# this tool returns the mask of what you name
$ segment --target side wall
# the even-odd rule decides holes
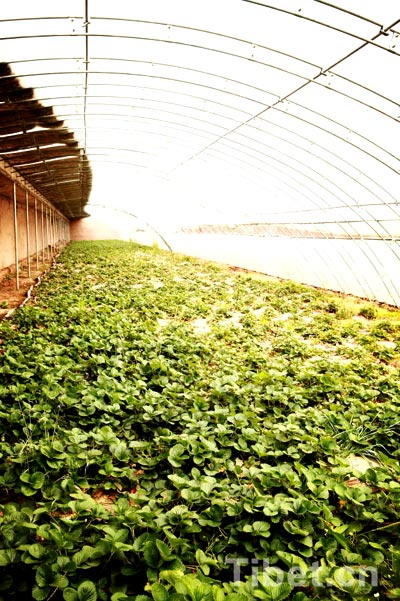
[[[24,188],[22,183],[15,183],[5,174],[0,171],[0,276],[7,269],[15,270],[16,263],[25,262],[29,259],[37,257],[40,262],[46,261],[54,249],[65,244],[69,241],[69,223],[52,205],[28,188]],[[15,186],[15,200],[14,197],[14,184]]]

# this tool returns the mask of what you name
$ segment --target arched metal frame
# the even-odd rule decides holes
[[[43,106],[52,106],[57,117],[64,120],[79,141],[81,151],[89,159],[94,175],[106,165],[120,165],[161,181],[188,180],[193,173],[201,178],[211,166],[228,180],[239,178],[262,191],[260,198],[249,210],[247,201],[217,226],[230,235],[233,226],[264,227],[265,236],[280,231],[292,238],[358,241],[372,271],[384,274],[385,266],[380,256],[373,257],[362,241],[376,240],[387,245],[393,260],[400,265],[400,210],[399,206],[400,144],[400,94],[392,71],[393,84],[382,86],[352,65],[359,60],[364,66],[371,52],[384,64],[400,65],[400,11],[392,0],[384,0],[379,8],[359,14],[333,2],[321,0],[277,1],[240,0],[234,4],[223,27],[220,20],[213,21],[211,0],[205,3],[198,22],[184,11],[180,19],[177,0],[162,3],[152,0],[134,10],[118,0],[112,15],[102,2],[75,0],[71,6],[75,16],[52,14],[37,17],[33,7],[22,16],[7,8],[7,18],[0,19],[1,45],[16,76],[34,88]],[[29,149],[0,154],[7,160],[12,156],[14,168],[22,167],[38,176],[45,169],[54,178],[56,159],[42,155],[36,166]],[[309,29],[327,37],[327,50],[309,58],[305,34]],[[280,37],[262,40],[256,21],[264,18],[287,26]],[[390,275],[383,282],[385,299],[398,303],[400,288]],[[75,183],[74,175],[66,159],[54,188]],[[73,217],[68,197],[59,193],[57,208]],[[292,50],[293,45],[283,34],[293,35],[294,26],[305,49]],[[55,44],[54,57],[42,51],[31,55],[32,42],[39,43],[38,50]],[[368,297],[377,297],[362,274],[355,273]],[[351,271],[352,259],[339,251],[347,268]],[[65,55],[56,54],[61,40],[66,48]],[[215,231],[216,224],[208,221],[205,213],[208,231]],[[231,26],[235,16],[247,18]],[[17,41],[27,52],[15,51]],[[27,98],[20,103],[29,106],[33,99]],[[171,6],[172,19],[164,18]],[[134,212],[142,213],[135,200]],[[7,27],[12,25],[12,35],[7,35]],[[0,124],[0,142],[5,140]],[[121,53],[122,43],[129,53]],[[154,18],[158,6],[160,18]],[[221,211],[230,209],[221,203]],[[209,203],[219,203],[214,196]],[[47,183],[51,200],[51,183]]]

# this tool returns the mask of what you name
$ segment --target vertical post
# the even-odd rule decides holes
[[[52,243],[51,245],[52,251],[52,255],[54,255],[55,247],[55,237],[54,218],[54,214],[53,210],[50,210],[50,223],[51,239]]]
[[[44,212],[43,201],[41,201],[41,233],[42,253],[42,263],[46,262],[45,261],[45,254],[44,231]]]
[[[52,224],[53,242],[53,254],[55,251],[57,246],[56,235],[56,217],[54,211],[52,213]]]
[[[51,211],[51,225],[52,245],[52,254],[54,254],[56,246],[55,233],[55,216],[54,211]]]
[[[54,215],[54,226],[55,244],[57,250],[59,245],[58,232],[58,217],[56,213]]]
[[[48,209],[48,221],[49,241],[49,248],[50,258],[52,258],[54,250],[53,245],[53,240],[52,221],[52,211],[50,207]]]
[[[37,199],[35,195],[34,198],[34,218],[35,238],[35,248],[36,266],[36,270],[37,272],[39,267],[38,260],[38,229],[37,208]]]
[[[28,192],[29,191],[25,190],[25,194],[26,214],[26,233],[27,255],[28,278],[31,278],[31,261],[30,254],[31,256],[30,247],[30,234],[29,211],[29,197]]]
[[[14,180],[13,185],[13,197],[14,219],[14,246],[16,277],[16,289],[19,290],[19,260],[18,237],[18,225],[17,202],[17,190],[16,183]]]
[[[52,234],[52,226],[51,228],[52,222],[52,215],[50,207],[48,207],[48,239],[49,259],[51,260],[53,253],[53,248],[52,243],[53,245]]]
[[[48,261],[50,257],[49,246],[49,232],[48,213],[48,208],[46,204],[45,209],[45,214],[46,218],[45,229],[46,249],[46,257]]]

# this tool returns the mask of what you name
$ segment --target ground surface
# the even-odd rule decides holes
[[[15,269],[4,270],[0,275],[0,320],[12,310],[20,306],[26,298],[30,288],[38,283],[38,278],[44,274],[51,266],[51,259],[44,261],[40,258],[37,263],[35,256],[31,258],[30,274],[28,268],[26,261],[20,263],[19,284],[18,290],[16,286],[16,278]]]

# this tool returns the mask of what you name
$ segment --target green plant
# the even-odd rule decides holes
[[[377,308],[371,305],[363,305],[359,310],[358,315],[367,319],[375,319],[378,313]]]
[[[400,343],[395,311],[388,325],[373,324],[369,334],[357,318],[338,319],[343,300],[297,284],[246,276],[205,262],[130,243],[110,242],[71,243],[37,289],[34,304],[28,304],[0,324],[0,542],[0,601],[29,598],[58,601],[151,599],[233,601],[248,599],[290,599],[297,601],[350,598],[373,600],[377,588],[360,587],[347,568],[379,569],[379,592],[389,597],[396,595],[399,541],[398,518],[400,493],[399,412],[400,386],[389,352]],[[273,572],[301,574],[302,587],[292,585],[287,578],[277,583]],[[233,562],[245,559],[239,583],[233,582]],[[368,469],[358,472],[351,457],[368,459]],[[331,315],[323,309],[336,302],[339,310]],[[263,571],[265,557],[270,566]]]

